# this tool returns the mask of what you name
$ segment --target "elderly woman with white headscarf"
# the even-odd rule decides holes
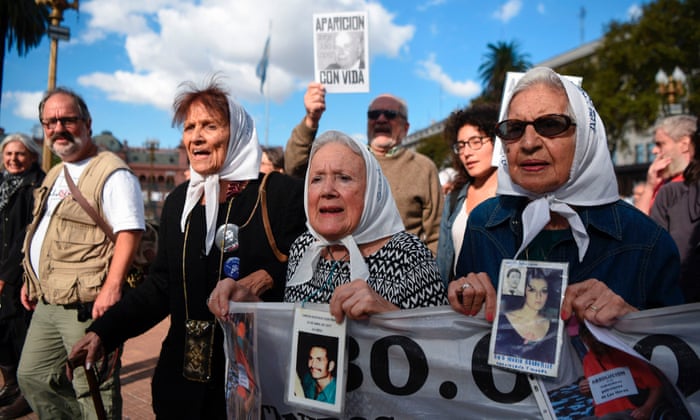
[[[175,99],[173,122],[183,127],[183,144],[190,162],[191,180],[173,189],[165,201],[160,222],[158,254],[144,283],[130,293],[91,325],[89,332],[73,349],[71,357],[87,351],[87,360],[90,364],[129,338],[143,333],[169,315],[170,327],[162,347],[152,383],[153,407],[157,418],[226,419],[223,336],[206,304],[207,298],[217,283],[241,283],[263,300],[280,301],[283,295],[288,251],[293,241],[304,229],[304,219],[301,182],[278,173],[265,177],[259,171],[261,152],[252,118],[214,78],[203,88],[187,83]]]
[[[548,68],[539,67],[526,72],[506,99],[506,119],[497,124],[496,133],[502,141],[505,157],[499,169],[497,197],[486,201],[470,215],[462,249],[456,268],[457,279],[449,285],[448,298],[455,311],[474,316],[485,306],[485,319],[494,320],[496,304],[496,284],[502,259],[519,259],[569,263],[568,285],[562,305],[562,319],[568,319],[572,314],[600,325],[611,325],[617,318],[636,310],[683,303],[678,285],[679,265],[678,252],[670,236],[651,220],[619,198],[616,179],[609,153],[603,124],[588,95],[573,83]]]
[[[395,310],[445,304],[445,292],[432,254],[416,236],[405,231],[388,184],[376,160],[365,146],[341,132],[329,131],[318,137],[313,144],[306,176],[304,200],[308,230],[295,241],[291,249],[285,293],[285,302],[330,303],[330,311],[339,322],[346,316],[352,319],[362,319],[373,314]],[[225,316],[229,298],[236,300],[250,300],[244,290],[234,289],[226,283],[227,290],[216,288],[209,307],[218,316]]]

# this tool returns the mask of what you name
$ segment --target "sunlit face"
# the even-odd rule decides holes
[[[350,34],[346,32],[340,32],[335,38],[335,49],[336,63],[339,67],[344,69],[351,68],[354,64],[360,60],[362,52],[361,38],[355,34]]]
[[[321,347],[312,347],[308,359],[308,367],[311,375],[315,380],[330,379],[332,375],[332,372],[335,366],[334,362],[328,360],[326,348]]]
[[[69,162],[77,162],[85,159],[92,155],[95,150],[95,147],[91,140],[91,121],[87,120],[79,119],[74,122],[65,125],[59,121],[52,129],[43,124],[44,135],[48,142],[52,151],[61,158],[62,161]],[[56,93],[47,99],[45,103],[41,120],[46,121],[55,118],[81,118],[80,110],[73,97],[63,93]]]
[[[682,172],[688,164],[690,139],[689,136],[685,136],[676,141],[671,137],[662,129],[657,129],[655,133],[654,140],[655,145],[651,152],[658,156],[671,159],[670,164],[663,170],[662,175],[665,178],[669,178]]]
[[[525,306],[536,311],[541,310],[546,305],[548,294],[548,287],[546,279],[533,278],[527,283],[525,291]]]
[[[541,194],[554,191],[563,185],[568,181],[573,162],[575,147],[575,125],[564,133],[552,138],[545,137],[536,132],[532,125],[528,125],[520,140],[505,145],[510,176],[513,182],[528,191]],[[527,89],[516,94],[511,101],[507,118],[531,121],[546,114],[567,114],[568,99],[564,93],[542,84],[536,84]]]
[[[316,151],[310,163],[308,185],[308,213],[309,223],[315,231],[329,241],[338,240],[352,233],[358,227],[364,207],[364,197],[366,186],[366,172],[364,160],[348,147],[339,143],[328,143]]]
[[[407,120],[402,116],[398,115],[393,119],[387,119],[386,115],[382,114],[375,120],[368,118],[367,123],[367,134],[370,145],[373,151],[383,153],[395,146],[399,145],[408,132],[409,124]],[[390,96],[380,96],[371,103],[369,110],[391,110],[402,114],[400,101]]]
[[[230,134],[229,121],[212,113],[200,102],[193,102],[189,109],[183,125],[183,143],[187,152],[191,167],[195,171],[201,175],[205,176],[219,173],[225,161]]]
[[[37,160],[37,156],[29,151],[21,141],[11,141],[5,145],[2,152],[3,154],[3,164],[8,173],[15,175],[23,173],[30,168],[33,163]]]
[[[459,158],[469,175],[475,179],[487,178],[497,169],[492,166],[491,161],[493,150],[493,142],[489,139],[483,139],[484,142],[479,150],[474,150],[466,144],[460,151]],[[458,130],[457,137],[457,141],[461,141],[465,142],[476,137],[481,137],[486,134],[477,129],[479,128],[472,125],[464,125]]]

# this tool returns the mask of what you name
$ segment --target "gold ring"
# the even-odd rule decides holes
[[[470,283],[466,283],[466,281],[463,285],[462,283],[461,289],[462,291],[472,287]]]
[[[591,309],[592,311],[596,312],[600,309],[598,307],[593,304],[590,304],[587,309]]]

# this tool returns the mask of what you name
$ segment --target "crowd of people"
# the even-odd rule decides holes
[[[453,153],[450,186],[443,191],[436,165],[428,158],[401,144],[409,129],[408,104],[395,94],[379,94],[367,107],[367,144],[336,130],[317,134],[326,106],[324,85],[310,82],[304,97],[305,116],[283,148],[260,148],[253,119],[216,76],[200,84],[183,82],[173,102],[173,124],[182,128],[182,142],[189,161],[189,179],[167,195],[160,219],[157,255],[143,284],[127,290],[124,281],[144,229],[143,204],[137,178],[112,152],[99,151],[91,138],[92,119],[83,97],[64,87],[46,93],[38,109],[46,142],[61,161],[44,176],[38,166],[39,148],[26,136],[15,133],[2,140],[3,176],[0,186],[1,243],[0,372],[0,418],[14,418],[32,409],[44,419],[98,418],[85,371],[97,367],[106,418],[121,419],[120,351],[124,342],[171,317],[152,381],[152,406],[157,418],[226,419],[224,337],[215,320],[227,316],[230,301],[302,302],[325,303],[336,321],[365,319],[375,314],[419,307],[450,305],[456,312],[508,326],[496,340],[510,353],[549,363],[557,326],[573,319],[608,326],[633,311],[700,301],[697,273],[700,266],[698,123],[694,116],[666,118],[655,130],[656,154],[636,207],[620,199],[603,122],[585,91],[547,67],[527,71],[504,99],[505,116],[499,119],[499,104],[481,104],[454,111],[445,122],[444,139]],[[308,347],[308,372],[301,372],[303,393],[317,400],[334,380],[336,364],[325,347]],[[546,271],[530,268],[500,272],[502,259],[568,263],[568,285],[561,289]],[[509,304],[498,312],[498,289]],[[552,300],[561,301],[561,311],[548,311]],[[504,155],[499,167],[492,166],[496,152]]]

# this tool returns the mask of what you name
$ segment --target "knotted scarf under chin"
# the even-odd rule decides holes
[[[551,220],[550,212],[554,212],[566,218],[570,226],[573,236],[578,248],[578,253],[579,261],[582,261],[586,253],[590,240],[589,236],[581,219],[574,209],[564,202],[557,200],[553,195],[549,194],[532,201],[526,206],[522,214],[523,228],[523,241],[514,258],[517,258],[520,253],[532,242],[537,235]]]

